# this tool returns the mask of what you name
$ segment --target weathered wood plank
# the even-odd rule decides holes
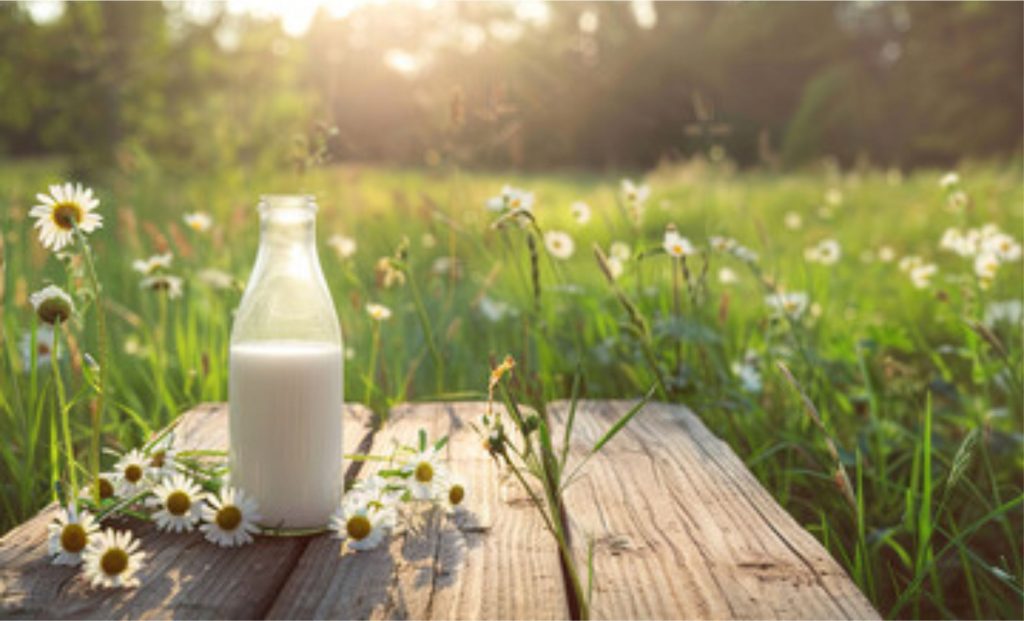
[[[389,454],[395,442],[415,444],[418,429],[425,428],[432,439],[448,433],[450,439],[445,450],[452,469],[468,480],[467,515],[453,521],[448,518],[434,519],[415,531],[396,535],[388,546],[371,552],[341,554],[338,542],[322,537],[311,542],[269,613],[272,618],[546,619],[567,617],[568,609],[555,545],[532,507],[509,486],[503,486],[500,473],[467,423],[482,414],[482,403],[443,404],[429,403],[401,406],[394,411],[389,425],[372,439],[374,454]]]
[[[47,527],[59,510],[54,504],[0,538],[0,616],[13,618],[261,618],[305,548],[309,538],[258,537],[253,545],[227,550],[211,546],[198,534],[170,534],[157,532],[152,524],[126,519],[111,523],[118,528],[129,528],[142,539],[147,558],[140,576],[142,587],[131,591],[91,589],[76,569],[51,565],[46,555]],[[227,407],[223,404],[205,404],[184,415],[175,431],[175,446],[190,449],[227,449]],[[355,405],[345,410],[344,442],[347,452],[355,449],[366,434],[367,409]]]
[[[585,468],[583,476],[567,491],[567,507],[578,557],[585,558],[588,540],[594,540],[595,585],[592,604],[594,618],[878,618],[878,614],[825,549],[771,498],[726,444],[710,433],[697,417],[683,407],[651,403]],[[634,402],[584,402],[577,414],[572,453],[578,459]],[[558,403],[553,409],[559,438],[567,403]]]

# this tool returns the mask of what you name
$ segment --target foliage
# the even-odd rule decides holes
[[[889,166],[950,165],[962,157],[1013,153],[1021,148],[1024,62],[1022,6],[1018,3],[844,3],[801,4],[661,3],[650,9],[656,21],[644,28],[627,3],[552,3],[546,23],[529,20],[516,5],[501,3],[444,3],[429,9],[413,4],[360,6],[342,18],[321,10],[304,37],[288,37],[277,22],[225,11],[225,4],[209,5],[201,19],[189,12],[189,3],[68,3],[64,16],[52,23],[36,25],[16,2],[0,5],[0,153],[72,155],[79,170],[99,172],[114,162],[131,163],[151,158],[180,173],[291,161],[294,135],[313,133],[312,117],[337,130],[329,139],[332,153],[345,160],[545,169],[552,166],[646,168],[664,159],[723,152],[739,164],[796,165],[832,156],[848,166],[863,158]]]

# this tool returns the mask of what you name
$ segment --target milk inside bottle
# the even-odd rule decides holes
[[[255,265],[236,315],[231,337],[229,379],[230,483],[257,499],[262,525],[292,529],[323,527],[338,504],[342,491],[342,435],[343,365],[340,329],[332,299],[322,274],[315,246],[315,201],[307,196],[265,196],[260,203],[260,243]]]

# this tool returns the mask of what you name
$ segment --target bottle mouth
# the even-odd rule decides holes
[[[293,195],[283,194],[266,194],[260,196],[260,202],[258,207],[261,212],[269,210],[286,209],[295,209],[313,212],[317,211],[317,206],[314,195],[310,194],[297,194]]]
[[[314,195],[308,194],[296,195],[276,194],[260,195],[260,201],[258,205],[258,210],[262,218],[271,218],[275,221],[282,222],[296,222],[308,220],[317,212],[317,206]]]

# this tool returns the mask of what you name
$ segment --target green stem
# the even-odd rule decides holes
[[[96,407],[91,413],[92,433],[90,445],[90,464],[94,481],[98,480],[100,471],[100,439],[106,404],[106,393],[109,389],[109,356],[106,324],[101,287],[96,271],[91,249],[86,240],[84,233],[76,226],[75,233],[84,258],[95,298],[100,371],[99,378],[99,388],[96,399]],[[99,485],[94,485],[93,494],[95,503],[101,502]]]
[[[422,300],[421,294],[415,278],[407,268],[406,270],[409,284],[417,314],[423,330],[427,344],[434,361],[436,380],[436,390],[439,395],[444,393],[444,359],[440,352],[435,341],[428,314]]]
[[[70,494],[67,500],[67,505],[77,508],[78,494],[78,486],[73,445],[69,417],[69,409],[66,398],[59,361],[59,348],[61,325],[59,321],[54,324],[53,350],[51,358],[53,363],[51,368],[56,388],[61,424],[69,476]]]
[[[545,505],[522,475],[518,467],[517,468],[505,454],[505,461],[533,502],[539,509],[545,525],[555,538],[565,567],[567,571],[571,587],[575,594],[578,607],[578,618],[584,620],[589,619],[589,604],[583,591],[575,561],[567,542],[562,524],[561,515],[555,514],[559,508],[547,502],[549,510],[555,515],[549,516],[544,509]],[[551,495],[548,485],[544,485],[549,499]]]
[[[676,330],[681,331],[681,302],[680,298],[681,286],[680,282],[681,264],[681,260],[677,259],[673,261],[672,277],[673,281],[673,312],[676,324],[675,326]],[[675,349],[676,366],[675,371],[677,377],[680,375],[682,366],[682,335],[679,331],[676,336]]]
[[[366,389],[364,399],[364,404],[372,409],[371,397],[372,397],[376,374],[376,363],[380,342],[380,321],[373,320],[371,349],[368,370],[368,376],[366,382]]]

